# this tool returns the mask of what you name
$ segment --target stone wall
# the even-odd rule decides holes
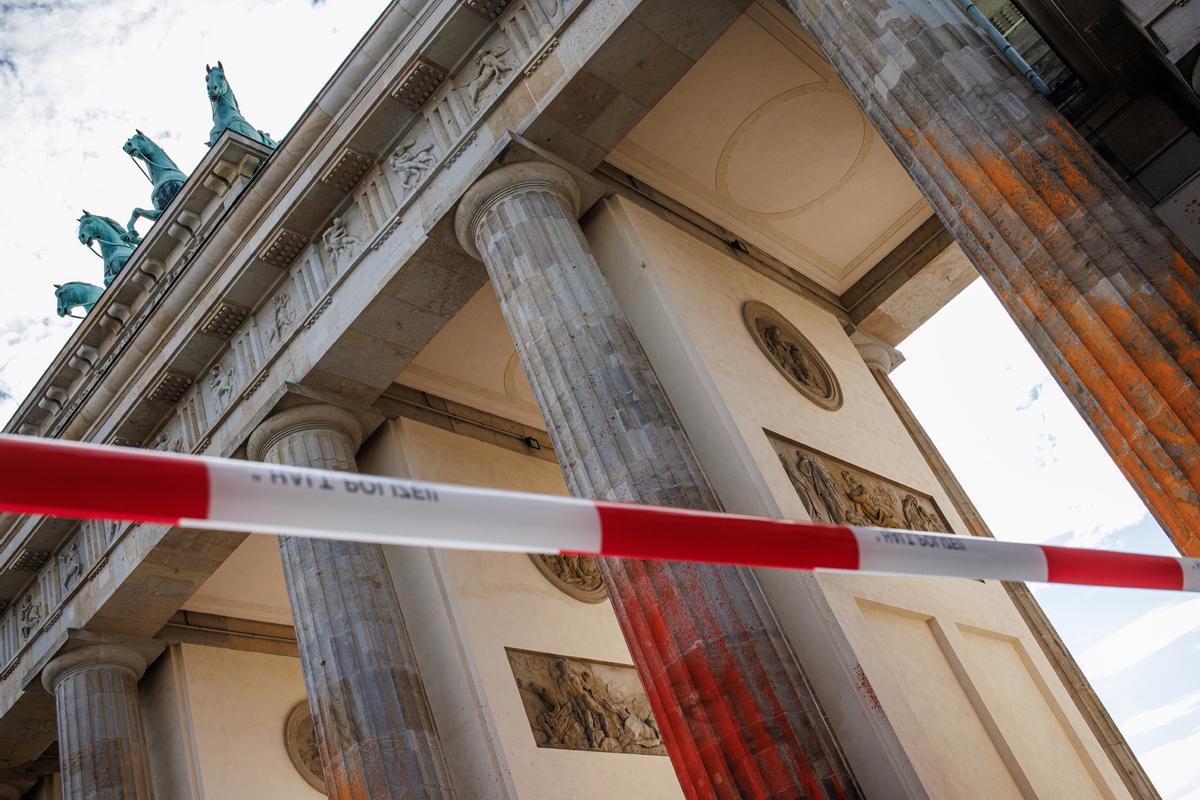
[[[996,582],[801,574],[761,569],[758,574],[792,644],[800,654],[866,794],[895,797],[897,783],[932,796],[1127,796],[1125,789],[1002,587]],[[838,321],[828,313],[629,201],[615,199],[592,211],[584,230],[683,421],[707,473],[729,511],[806,519],[809,515],[767,431],[849,464],[856,483],[868,472],[932,501],[955,532],[966,533],[965,526]],[[833,412],[799,393],[757,346],[742,317],[742,305],[751,299],[769,304],[801,332],[824,358],[840,385],[844,405]],[[879,502],[868,492],[862,503],[849,503],[868,516]]]

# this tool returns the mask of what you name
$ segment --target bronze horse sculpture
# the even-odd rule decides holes
[[[129,231],[133,231],[138,218],[157,220],[186,182],[187,177],[169,157],[162,148],[155,143],[139,129],[123,145],[123,151],[136,161],[140,159],[148,169],[147,177],[153,184],[151,197],[153,209],[135,208],[126,227]]]
[[[210,147],[215,144],[225,130],[231,130],[268,147],[275,148],[278,144],[268,134],[253,127],[240,112],[237,100],[226,78],[222,63],[218,60],[218,65],[214,67],[206,65],[206,78],[207,92],[212,107],[213,125],[208,143]]]

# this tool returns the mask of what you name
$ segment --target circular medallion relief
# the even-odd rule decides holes
[[[313,788],[323,794],[327,794],[312,715],[306,700],[292,708],[287,717],[285,724],[285,749],[294,767],[304,780]]]
[[[580,601],[591,603],[603,602],[608,596],[595,558],[588,556],[561,556],[541,554],[529,554],[530,559],[547,580],[562,592]]]
[[[777,311],[764,303],[752,300],[743,305],[743,320],[760,349],[782,375],[802,394],[818,405],[829,410],[836,410],[842,406],[842,393],[834,373],[809,340]]]

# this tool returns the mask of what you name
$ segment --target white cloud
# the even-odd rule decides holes
[[[0,322],[49,319],[50,339],[3,341],[0,351],[0,384],[13,396],[0,399],[0,421],[7,420],[77,324],[56,319],[52,284],[78,280],[101,283],[100,262],[75,240],[75,222],[82,208],[125,221],[134,206],[149,207],[150,185],[120,148],[137,127],[155,139],[186,172],[204,155],[212,116],[204,85],[204,64],[222,60],[243,112],[252,124],[281,139],[385,6],[385,0],[289,0],[184,2],[72,0],[68,2],[6,3],[0,6],[0,147],[0,265]]]
[[[1194,598],[1156,607],[1100,640],[1083,652],[1079,659],[1086,673],[1092,680],[1103,680],[1133,667],[1188,634],[1200,628],[1200,598]]]
[[[1139,713],[1122,722],[1119,727],[1129,739],[1170,725],[1176,721],[1187,717],[1200,708],[1200,692],[1195,692],[1168,704]]]
[[[1196,758],[1200,751],[1200,729],[1196,729],[1188,736],[1153,749],[1141,756],[1141,762],[1144,768],[1165,800],[1193,800],[1200,797],[1200,758]]]

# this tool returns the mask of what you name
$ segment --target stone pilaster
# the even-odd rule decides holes
[[[1084,140],[1001,56],[950,0],[784,0],[815,39],[878,130],[1144,500],[1184,553],[1200,556],[1200,337],[1200,266],[1104,164]]]
[[[719,509],[719,503],[647,358],[600,271],[577,221],[580,191],[564,169],[542,162],[505,166],[482,178],[467,192],[457,212],[456,229],[464,248],[483,259],[571,490],[576,496],[700,509]],[[619,620],[649,696],[681,784],[689,797],[855,797],[860,793],[794,653],[789,648],[751,570],[659,562],[603,560],[601,567]]]
[[[1001,581],[1004,588],[1089,726],[1133,797],[1142,800],[1160,800],[1159,796],[1127,742],[1027,585],[1021,582]],[[928,434],[891,380],[889,372],[905,360],[900,353],[875,337],[856,331],[851,338],[877,383],[972,535],[994,538],[990,529]]]
[[[453,798],[444,757],[408,633],[380,546],[290,537],[280,537],[280,547],[309,702],[312,709],[328,795],[332,798]],[[329,405],[307,405],[281,412],[265,421],[251,436],[247,452],[252,459],[288,465],[356,472],[355,454],[362,438],[361,427],[351,413]]]
[[[66,652],[50,661],[42,673],[43,686],[55,696],[63,800],[148,800],[154,797],[146,739],[140,709],[138,682],[148,664],[145,654],[132,647],[118,644],[94,644]]]

